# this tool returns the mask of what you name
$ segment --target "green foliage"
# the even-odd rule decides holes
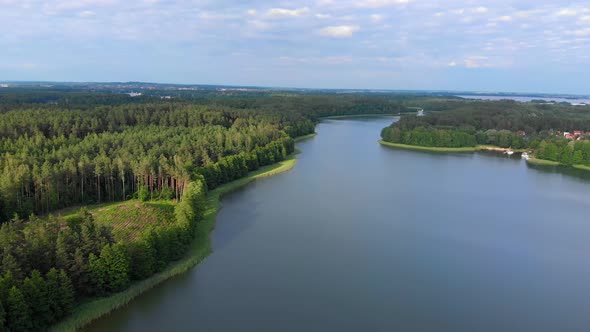
[[[150,200],[150,193],[148,187],[144,185],[143,185],[139,188],[137,196],[139,200],[144,202]]]
[[[6,326],[6,313],[4,307],[4,306],[1,301],[0,304],[0,332],[8,331],[8,329]]]
[[[32,321],[33,330],[44,330],[49,324],[53,322],[53,319],[49,302],[47,285],[38,270],[33,270],[30,277],[26,278],[23,283],[22,290],[24,298],[30,309]]]
[[[558,162],[565,165],[590,165],[590,141],[582,140],[584,141],[569,142],[563,139],[545,140],[541,142],[535,152],[535,156],[540,159]]]
[[[477,145],[477,141],[475,135],[460,131],[450,130],[432,129],[418,128],[411,130],[401,130],[396,127],[387,127],[382,130],[382,136],[385,142],[400,143],[410,145],[437,147],[450,147],[454,148],[461,147],[472,147]]]
[[[20,290],[15,285],[8,291],[8,297],[6,300],[6,308],[7,314],[6,325],[8,330],[17,332],[18,331],[30,331],[33,327],[30,309],[25,300],[25,298]]]
[[[74,306],[92,296],[111,294],[127,289],[133,280],[148,278],[181,258],[194,243],[195,236],[205,242],[197,230],[206,211],[208,190],[247,176],[251,172],[284,159],[295,150],[292,137],[313,132],[318,111],[310,109],[295,112],[291,109],[274,110],[267,104],[237,110],[223,106],[161,103],[121,104],[116,102],[105,107],[87,104],[81,110],[56,106],[6,106],[0,99],[0,223],[0,304],[4,305],[6,321],[2,325],[2,313],[0,309],[0,328],[7,327],[16,330],[42,330],[71,312]],[[122,201],[117,204],[100,204],[91,211],[84,209],[66,218],[49,216],[37,219],[32,213],[47,213],[57,209],[91,203]],[[353,98],[331,98],[340,105],[328,111],[334,114],[345,114],[359,109],[360,101]],[[399,109],[399,105],[379,106],[387,101],[381,100],[373,104],[383,112]],[[322,103],[322,98],[305,100],[305,107]],[[174,202],[154,202],[150,199],[173,199]],[[22,219],[13,215],[32,216],[27,220]],[[129,201],[136,194],[140,201]]]

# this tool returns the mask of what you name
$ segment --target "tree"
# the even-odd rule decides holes
[[[59,293],[58,302],[62,312],[63,316],[69,314],[72,310],[74,302],[75,294],[74,288],[72,282],[67,274],[64,270],[59,270]]]
[[[60,302],[61,293],[60,284],[60,278],[58,270],[53,267],[46,275],[47,296],[50,315],[53,319],[50,323],[64,316],[63,308]]]
[[[21,331],[30,331],[33,327],[31,320],[31,315],[30,310],[21,291],[14,285],[9,291],[7,300],[6,311],[6,325],[10,331],[18,332]]]
[[[130,281],[130,261],[126,246],[120,242],[112,246],[106,245],[101,252],[101,260],[103,260],[106,267],[107,274],[106,283],[107,289],[112,292],[120,291],[128,286]]]
[[[6,325],[6,314],[3,303],[0,300],[0,332],[4,332],[9,330],[7,328]]]
[[[34,330],[42,330],[52,322],[51,311],[49,303],[47,285],[45,281],[38,270],[33,270],[30,276],[23,281],[22,292],[26,302],[29,306],[32,319],[32,326]]]
[[[22,271],[20,266],[13,255],[8,251],[4,251],[4,253],[2,261],[2,271],[5,273],[9,273],[15,278],[19,281],[22,277]]]
[[[88,266],[89,282],[92,287],[91,293],[98,295],[103,295],[106,291],[107,270],[103,260],[99,257],[98,257],[93,253],[91,253],[88,258]]]

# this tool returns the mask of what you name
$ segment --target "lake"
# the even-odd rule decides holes
[[[535,96],[528,96],[506,95],[458,95],[457,97],[468,99],[491,100],[506,100],[504,99],[513,100],[519,102],[529,102],[533,100],[543,100],[549,102],[558,102],[556,103],[565,102],[570,103],[574,105],[585,104],[590,104],[590,99],[581,97],[579,98],[547,97]]]
[[[380,130],[391,123],[392,117],[361,118],[323,121],[317,128],[318,136],[297,144],[301,152],[294,170],[260,180],[224,198],[212,237],[214,252],[198,267],[144,294],[125,307],[91,325],[87,331],[445,331],[452,332],[590,331],[590,182],[582,178],[529,167],[519,158],[490,153],[460,154],[434,154],[386,148],[378,144]]]

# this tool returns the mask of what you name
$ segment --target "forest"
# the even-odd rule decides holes
[[[141,97],[131,97],[119,91],[72,89],[13,88],[0,93],[0,330],[16,331],[45,330],[70,313],[77,304],[124,290],[135,282],[149,277],[183,256],[196,236],[198,222],[202,220],[208,191],[245,176],[250,172],[285,159],[295,151],[294,138],[312,133],[320,117],[365,114],[402,114],[400,121],[382,131],[385,141],[428,146],[471,146],[487,144],[509,147],[538,147],[538,154],[545,159],[590,164],[590,144],[584,142],[568,143],[554,137],[554,131],[569,129],[590,130],[590,119],[571,106],[534,106],[509,102],[481,102],[429,96],[392,94],[295,92],[289,91],[217,92],[213,89],[188,91],[151,90]],[[118,237],[111,225],[98,222],[88,208],[116,202],[150,202],[168,202],[173,212],[168,220],[144,227],[132,239]],[[414,117],[416,105],[433,110],[424,117]],[[65,217],[63,211],[80,210]],[[172,99],[160,99],[161,95],[173,95]]]
[[[202,105],[192,102],[167,103],[162,101],[70,108],[54,104],[27,103],[14,106],[12,98],[0,116],[0,257],[0,329],[15,331],[45,330],[70,312],[77,303],[126,289],[132,282],[149,277],[183,256],[195,236],[196,224],[202,217],[207,190],[244,176],[260,167],[283,160],[294,151],[294,137],[313,133],[316,122],[299,113],[262,110],[233,109],[226,106]],[[72,217],[61,217],[59,209],[127,200],[169,200],[174,202],[174,220],[147,227],[134,241],[123,241],[115,236],[111,228],[95,222],[93,215],[84,209]]]
[[[577,164],[590,165],[590,155],[586,150],[589,145],[586,135],[580,135],[576,141],[566,139],[563,135],[564,132],[580,131],[584,133],[590,131],[590,114],[588,106],[574,106],[567,104],[549,104],[519,103],[511,101],[462,101],[458,100],[436,101],[430,100],[427,104],[438,110],[421,117],[408,115],[403,116],[396,122],[382,130],[381,136],[384,141],[395,143],[432,147],[473,147],[477,145],[490,145],[506,148],[521,149],[526,148],[534,150],[537,158],[557,161],[567,165]]]
[[[216,93],[211,90],[175,94],[169,91],[162,91],[133,98],[123,92],[93,91],[75,88],[12,88],[0,91],[0,329],[12,331],[44,330],[70,313],[76,304],[126,289],[133,282],[147,278],[182,257],[195,237],[196,225],[201,218],[207,191],[244,176],[261,167],[281,161],[294,152],[294,138],[313,133],[319,117],[370,113],[397,114],[409,111],[398,98],[387,96],[290,93],[286,92]],[[117,237],[110,226],[96,221],[94,215],[83,207],[115,202],[152,200],[173,202],[174,220],[147,226],[129,242]],[[64,217],[61,210],[82,207],[80,212]],[[161,94],[174,94],[174,99],[160,99]]]

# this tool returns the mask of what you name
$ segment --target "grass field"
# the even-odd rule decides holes
[[[387,142],[379,139],[379,143],[385,146],[404,149],[420,151],[439,152],[473,152],[482,150],[478,147],[463,147],[457,148],[435,147],[429,147],[410,145],[395,143]]]
[[[578,169],[588,171],[590,171],[590,166],[584,165],[574,165],[571,167]]]
[[[172,277],[185,272],[199,263],[209,255],[212,251],[210,239],[210,233],[214,228],[216,215],[221,207],[221,198],[225,195],[244,185],[261,178],[271,176],[292,169],[296,162],[295,156],[291,155],[284,161],[264,167],[241,179],[223,185],[208,193],[208,205],[203,219],[198,225],[197,235],[185,257],[169,265],[165,270],[146,279],[133,284],[126,290],[112,295],[108,297],[96,299],[80,305],[75,308],[74,313],[50,329],[50,331],[76,331],[84,326],[97,319],[128,303],[139,295]],[[96,209],[107,207],[103,205]]]
[[[553,166],[557,166],[561,164],[558,162],[541,159],[538,159],[533,157],[526,161],[529,163],[536,165]]]
[[[300,136],[294,139],[295,142],[299,142],[316,136],[318,134],[316,133],[311,133],[313,134],[303,135],[305,136]]]
[[[343,115],[333,116],[321,117],[321,119],[337,119],[354,118],[371,117],[375,117],[394,116],[398,116],[399,114],[395,113],[397,114],[367,114],[347,115]]]
[[[385,146],[404,149],[420,151],[439,152],[445,153],[446,152],[468,152],[487,151],[485,150],[503,152],[509,149],[494,146],[490,145],[479,145],[472,147],[461,147],[457,148],[447,147],[430,147],[404,144],[387,142],[379,139],[379,143]],[[514,152],[526,152],[528,149],[510,149]]]
[[[112,227],[116,240],[126,242],[136,240],[143,230],[151,226],[165,226],[174,223],[174,212],[175,202],[171,201],[161,201],[143,202],[136,200],[130,200],[128,201],[98,205],[88,207],[89,212],[93,215],[95,222]],[[62,214],[65,219],[75,218],[78,210],[70,209]]]

